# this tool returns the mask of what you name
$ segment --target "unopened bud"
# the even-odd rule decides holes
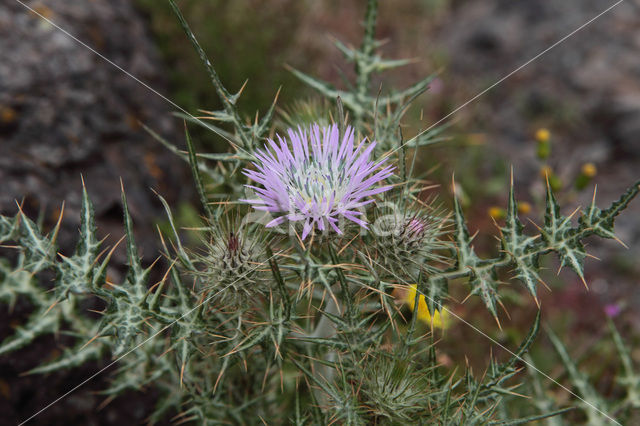
[[[576,179],[575,185],[576,189],[581,190],[585,188],[591,181],[593,177],[595,177],[597,173],[597,169],[594,164],[589,162],[584,164],[581,168],[581,172]]]
[[[537,144],[537,154],[538,158],[543,160],[548,158],[551,150],[550,133],[547,129],[541,128],[536,132],[535,137]]]

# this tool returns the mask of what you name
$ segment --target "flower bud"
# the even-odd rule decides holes
[[[597,172],[597,168],[594,164],[589,162],[582,165],[580,174],[576,177],[575,185],[576,189],[581,190],[583,189],[591,182],[592,178],[596,176]]]
[[[266,273],[267,269],[265,257],[265,249],[260,238],[251,238],[247,233],[220,230],[214,232],[210,239],[206,244],[206,254],[197,256],[197,260],[204,266],[197,274],[202,280],[203,285],[202,292],[209,292],[208,297],[217,302],[227,305],[235,306],[247,304],[252,299],[265,292],[267,288]]]
[[[396,274],[413,270],[417,267],[428,270],[428,262],[440,259],[438,252],[444,247],[444,242],[439,239],[445,225],[445,221],[435,214],[398,212],[395,208],[393,213],[381,216],[375,222],[372,229],[378,252],[384,263],[391,273]]]
[[[429,411],[429,387],[428,376],[425,371],[421,371],[417,365],[408,361],[386,357],[380,352],[377,357],[366,362],[365,367],[359,371],[362,392],[368,407],[377,418],[385,419],[391,424],[411,424],[416,418],[427,415]]]
[[[536,141],[541,142],[548,142],[550,139],[550,131],[545,128],[541,128],[536,131],[535,137]]]
[[[544,128],[541,128],[536,132],[535,137],[537,144],[537,155],[539,159],[543,160],[548,158],[550,154],[551,149],[550,138],[550,131]]]
[[[581,169],[582,174],[590,178],[594,178],[597,173],[597,170],[595,165],[594,164],[589,162],[584,164]]]

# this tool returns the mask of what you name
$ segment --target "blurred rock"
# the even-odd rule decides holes
[[[531,140],[532,130],[541,124],[561,131],[555,134],[557,140],[565,136],[572,139],[554,145],[555,154],[570,161],[576,151],[587,149],[590,144],[605,144],[608,155],[604,160],[613,163],[622,159],[640,161],[640,57],[637,53],[640,42],[640,1],[621,3],[523,68],[477,101],[483,106],[478,119],[501,149],[511,149],[514,158],[521,156],[522,144]],[[446,46],[452,60],[445,76],[470,97],[518,68],[614,4],[593,0],[515,2],[503,0],[463,0],[455,2],[437,36],[437,45]]]
[[[607,206],[640,177],[640,0],[630,0],[619,4],[502,82],[456,115],[465,131],[483,131],[490,142],[487,147],[514,165],[519,193],[536,193],[543,199],[543,186],[539,176],[540,163],[535,157],[532,141],[536,129],[544,127],[552,130],[552,151],[549,164],[567,183],[573,180],[584,162],[595,162],[599,171],[593,183],[597,185],[597,200],[600,206]],[[447,48],[451,62],[443,76],[445,87],[459,105],[514,71],[613,5],[615,1],[581,0],[518,2],[506,0],[456,0],[451,5],[432,43]],[[603,278],[615,283],[603,298],[604,303],[614,303],[618,298],[627,300],[634,309],[640,305],[636,290],[639,270],[635,260],[640,254],[640,231],[638,227],[640,200],[636,200],[616,220],[616,233],[630,248],[626,251],[613,242],[595,239],[587,244],[587,251],[603,261],[585,261],[587,282]],[[584,190],[577,199],[564,202],[567,215],[577,206],[587,206],[591,201],[592,191]]]
[[[0,5],[0,197],[0,210],[5,213],[16,212],[15,200],[24,200],[25,211],[35,215],[44,208],[46,222],[51,223],[65,200],[64,231],[60,234],[62,250],[72,248],[77,235],[82,173],[96,210],[101,235],[110,234],[115,241],[123,234],[120,201],[120,177],[123,181],[134,220],[141,224],[139,242],[147,256],[157,253],[152,218],[163,213],[151,187],[174,202],[184,186],[185,168],[179,159],[166,151],[141,128],[139,122],[144,123],[170,140],[182,140],[171,114],[172,108],[168,103],[64,33],[16,2],[8,1]],[[30,1],[26,4],[161,93],[167,93],[163,67],[143,21],[128,0],[76,2],[52,0],[46,2]]]
[[[156,218],[164,218],[163,210],[151,188],[155,189],[173,203],[190,196],[191,186],[184,163],[153,140],[140,126],[141,121],[170,140],[182,140],[182,135],[171,116],[172,107],[139,83],[16,2],[4,0],[0,5],[0,212],[15,214],[17,199],[29,215],[45,214],[45,224],[51,225],[59,215],[61,204],[65,200],[63,228],[59,235],[60,250],[67,253],[75,247],[80,214],[82,174],[96,210],[99,236],[109,235],[107,244],[111,245],[123,235],[120,182],[122,178],[136,229],[137,242],[147,263],[158,255],[158,238],[153,225]],[[98,0],[75,2],[64,0],[51,0],[46,2],[26,1],[37,11],[161,93],[166,93],[164,69],[142,19],[127,0]],[[22,378],[21,373],[41,363],[43,358],[64,347],[59,337],[45,336],[18,352],[2,357],[0,365],[9,390],[0,403],[3,423],[17,424],[99,370],[101,364],[93,362],[76,369]],[[108,385],[102,374],[73,394],[36,417],[32,424],[122,425],[142,423],[155,402],[156,394],[132,394],[117,399],[103,409],[97,408],[105,398],[94,396]],[[31,309],[20,302],[10,313],[5,305],[0,307],[2,338],[13,332],[7,324],[18,324]],[[125,265],[124,252],[119,250],[109,272],[115,282]]]

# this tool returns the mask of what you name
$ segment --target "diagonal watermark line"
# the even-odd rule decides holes
[[[89,50],[103,60],[117,69],[143,86],[147,89],[161,98],[191,118],[203,124],[206,128],[211,130],[235,146],[236,145],[214,127],[210,126],[200,119],[194,116],[182,107],[152,87],[105,56],[51,20],[33,8],[26,4],[21,0],[14,0],[35,15],[48,23],[82,46]]]
[[[244,274],[232,282],[201,302],[178,318],[171,322],[131,349],[77,385],[26,419],[21,422],[18,426],[22,426],[31,420],[87,383],[136,350],[187,316],[204,304],[207,303],[219,294],[226,290],[243,278],[252,271],[266,264],[282,252],[281,251],[274,254],[259,264],[253,269],[248,271]]]
[[[409,140],[388,153],[390,155],[401,149],[446,120],[478,99],[532,63],[588,26],[600,18],[625,1],[626,0],[618,0],[618,1],[557,41],[498,80],[471,98],[466,101],[425,129],[421,131]]]
[[[449,314],[481,335],[526,365],[546,378],[550,381],[576,398],[589,406],[602,415],[616,424],[620,426],[623,425],[611,416],[577,394],[538,368],[534,365],[515,353],[511,350],[497,341],[480,329],[444,306],[442,306],[441,310],[445,311]],[[378,266],[394,276],[408,286],[412,284],[396,274],[375,260],[371,259]],[[426,299],[430,300],[435,306],[436,302],[435,299],[419,290],[416,285],[416,291]],[[413,315],[417,315],[419,304],[415,306]]]
[[[534,365],[518,355],[491,337],[474,325],[470,323],[449,309],[443,306],[442,309],[493,343],[526,365],[546,378],[550,381],[576,398],[589,406],[616,424],[621,426],[623,425],[611,416],[577,394],[538,368]],[[432,302],[435,303],[435,299],[421,292],[419,293]]]
[[[625,0],[620,0],[615,3],[535,56],[476,95],[400,146],[390,152],[391,154],[430,130],[473,102],[518,72],[592,23],[610,11]],[[196,117],[134,75],[124,69],[40,13],[20,0],[14,0],[35,15],[39,17],[93,53],[128,76],[185,114],[197,121],[206,124],[200,119]],[[20,426],[32,419],[98,375],[129,354],[134,351],[159,334],[164,331],[227,288],[234,283],[231,283],[165,327],[120,357],[109,364],[21,423]],[[615,423],[620,424],[614,419],[555,380],[493,339],[484,332],[449,310],[443,307],[452,315],[536,371],[554,383],[593,408]],[[206,126],[223,138],[228,139],[214,128]],[[421,294],[431,300],[429,295]]]

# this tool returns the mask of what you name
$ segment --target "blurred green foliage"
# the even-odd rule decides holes
[[[238,91],[248,78],[248,83],[239,102],[244,111],[264,111],[272,104],[277,87],[283,86],[279,105],[290,102],[303,86],[284,66],[293,55],[294,39],[291,35],[295,33],[300,23],[299,17],[307,2],[291,0],[279,0],[265,8],[259,0],[182,0],[179,6],[226,86],[233,92]],[[180,106],[196,116],[199,109],[216,110],[222,106],[202,64],[180,27],[175,24],[175,19],[168,2],[153,0],[136,0],[139,9],[147,16],[153,35],[166,63],[170,88],[170,98]],[[196,140],[206,143],[211,147],[211,132],[194,130]],[[304,51],[296,50],[296,55],[304,55]],[[259,8],[259,12],[248,12]]]

